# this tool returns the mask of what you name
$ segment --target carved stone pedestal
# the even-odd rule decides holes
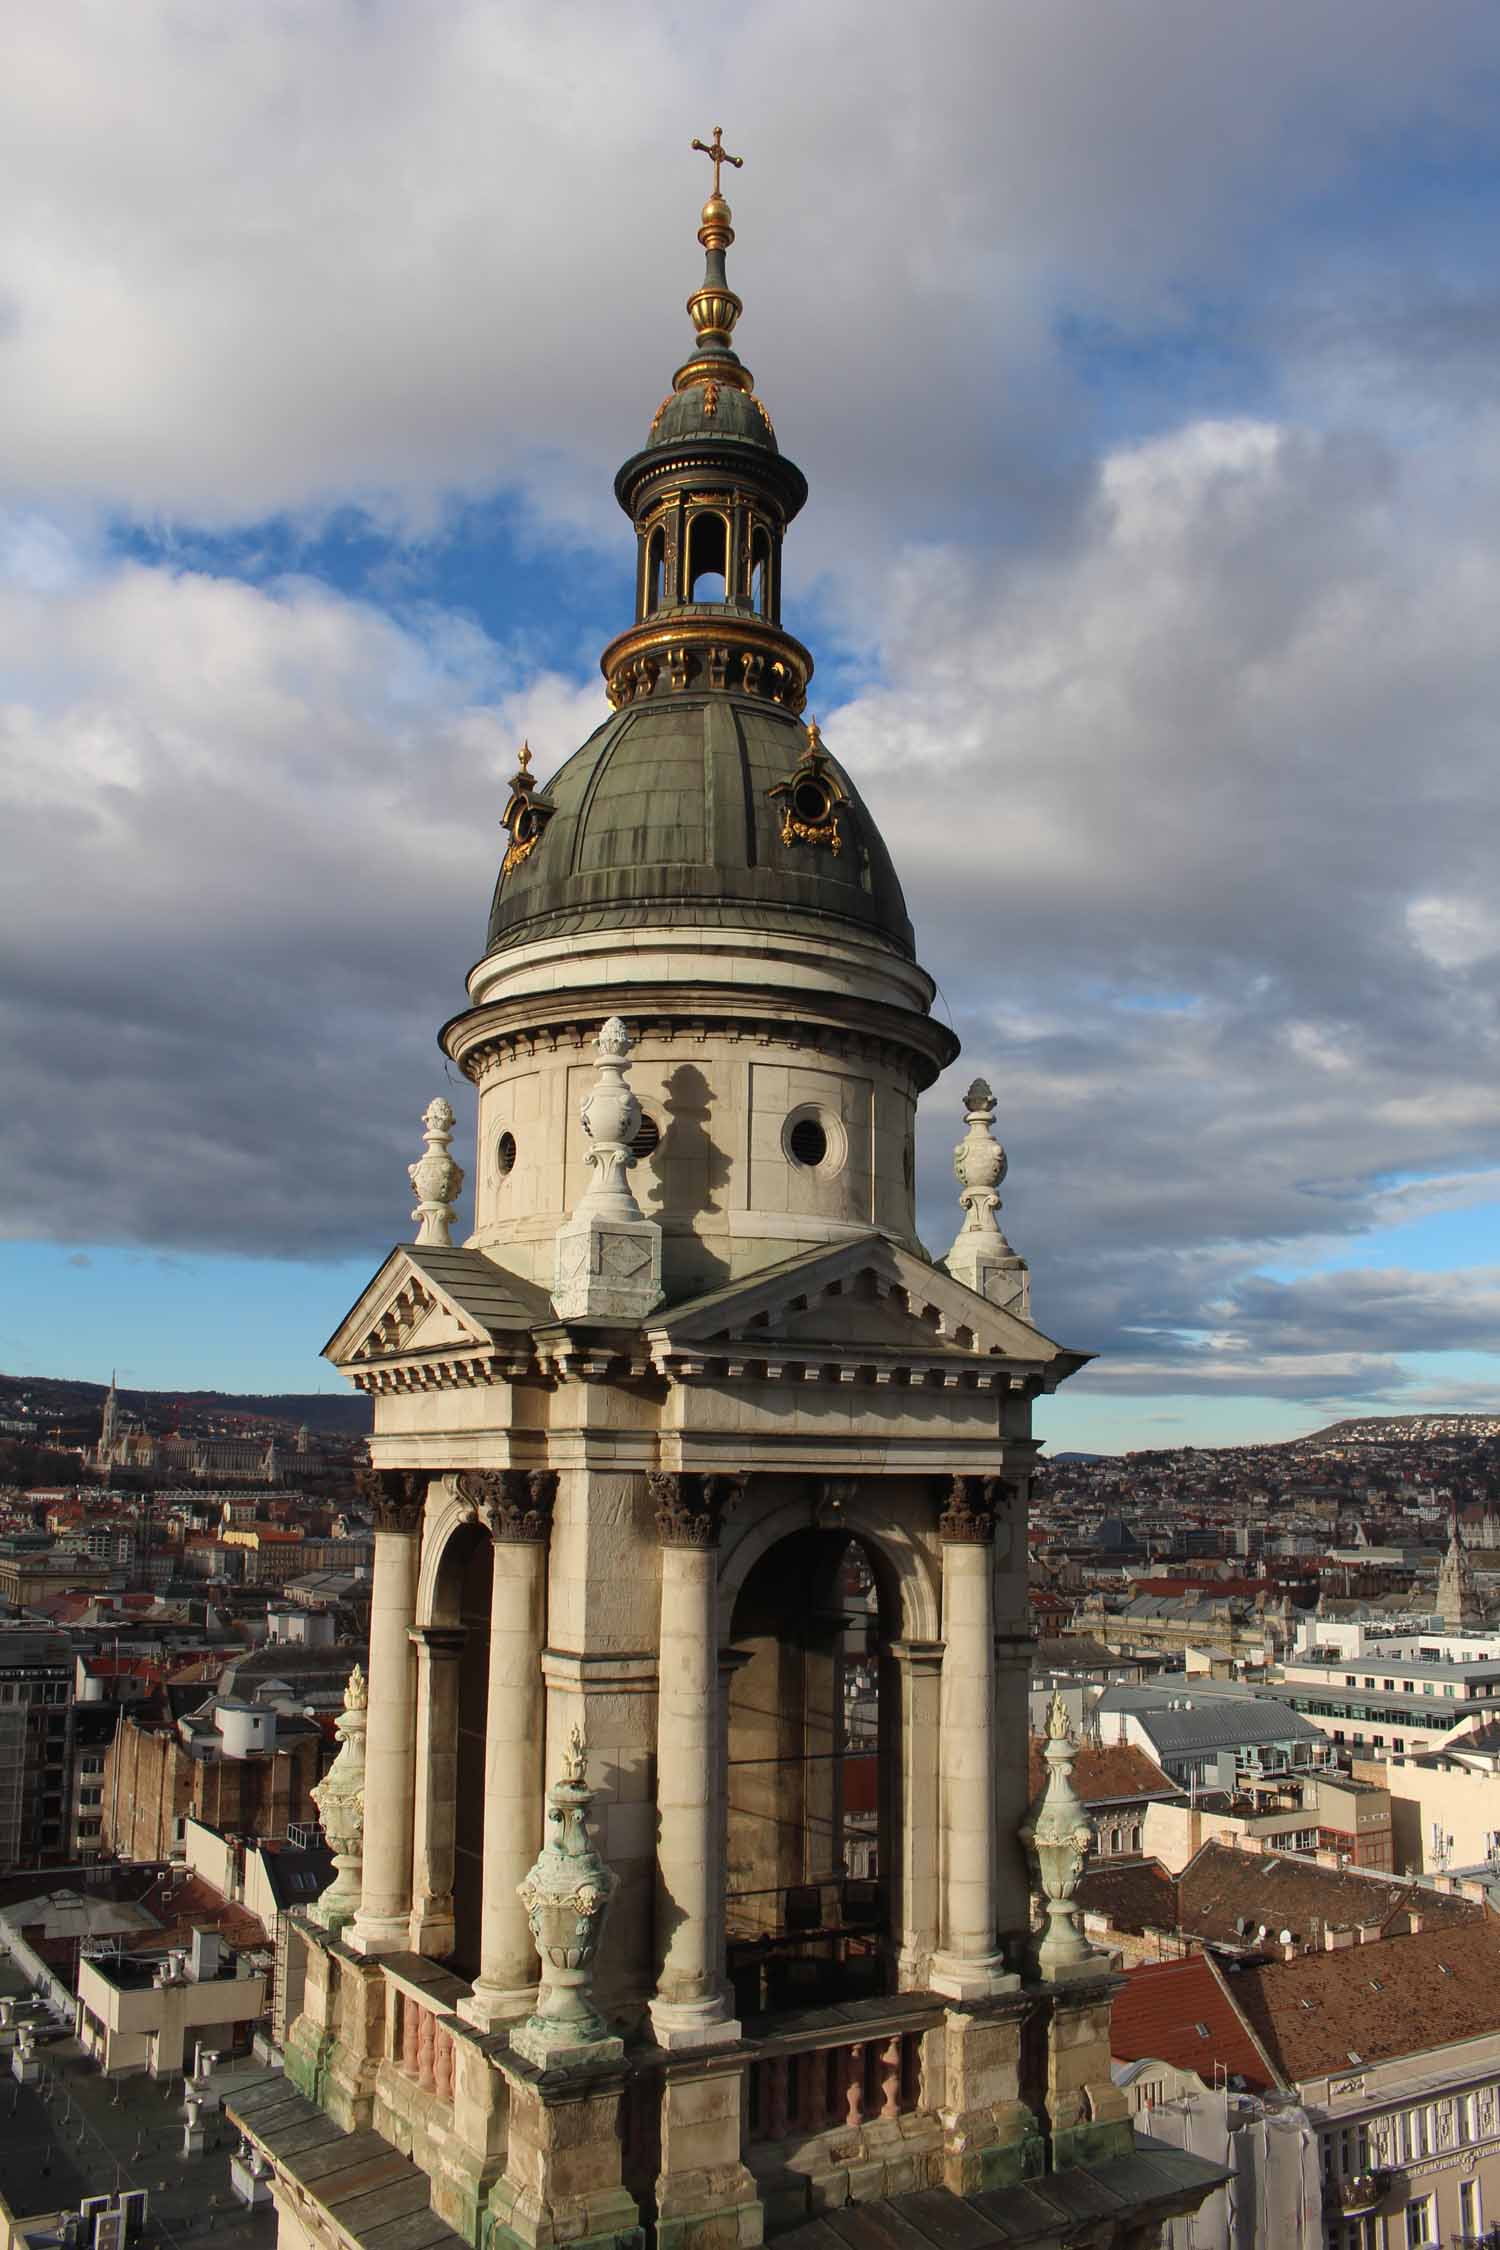
[[[1095,1973],[1086,1979],[1081,1971],[1055,1985],[1047,2040],[1046,2111],[1050,2126],[1053,2170],[1085,2164],[1096,2165],[1133,2152],[1133,2132],[1126,2098],[1113,2082],[1110,2069],[1110,2021],[1112,1997],[1120,1982],[1096,1957]]]
[[[670,2068],[663,2082],[660,2114],[661,2170],[656,2186],[656,2250],[752,2250],[763,2238],[763,2211],[755,2178],[741,2160],[743,2077],[742,2070],[683,2065]]]
[[[1023,2028],[1030,2004],[1023,1994],[973,2010],[949,2009],[946,2017],[943,2170],[944,2184],[954,2193],[964,2195],[1015,2184],[1041,2173],[1045,2167],[1045,2143],[1039,2120],[1023,2098]]]
[[[508,2055],[499,2062],[509,2085],[508,2148],[504,2175],[491,2190],[483,2233],[485,2250],[548,2250],[564,2244],[588,2245],[590,2250],[640,2250],[644,2243],[638,2207],[622,2183],[620,2115],[625,2073],[614,2066],[545,2074]]]

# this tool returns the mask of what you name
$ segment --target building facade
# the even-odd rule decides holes
[[[1205,2191],[1209,2169],[1165,2154],[1143,2169],[1109,2066],[1110,1963],[1091,1955],[1066,1979],[1039,1971],[1022,1829],[1028,1812],[1026,1519],[1033,1404],[1082,1363],[1031,1323],[1027,1268],[1000,1231],[994,1095],[979,1081],[964,1096],[957,1240],[936,1265],[914,1231],[916,1099],[954,1058],[879,829],[807,711],[813,659],[781,622],[781,544],[807,493],[737,355],[717,155],[691,354],[615,486],[637,540],[635,619],[601,658],[612,715],[543,787],[520,754],[484,956],[441,1043],[473,1089],[478,1123],[472,1231],[453,1247],[452,1110],[434,1101],[413,1178],[420,1236],[388,1258],[327,1349],[373,1401],[376,1531],[359,1910],[337,1940],[308,1928],[303,2011],[288,2036],[287,2077],[328,2118],[404,2152],[441,2218],[471,2244],[751,2245],[831,2201],[875,2201],[907,2188],[1024,2193],[1065,2241],[1078,2219],[1048,2180],[1088,2169],[1090,2242],[1127,2242]],[[614,1890],[593,1973],[597,2033],[581,2053],[556,2050],[524,1886],[557,1807],[583,1798]],[[339,2234],[280,2134],[319,2129],[292,2107],[239,2118],[271,2162],[287,2250]],[[874,1689],[855,1800],[844,1775],[844,1570],[853,1542],[876,1594],[859,1660]]]

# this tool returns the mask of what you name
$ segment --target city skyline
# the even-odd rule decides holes
[[[164,9],[83,35],[71,9],[30,24],[6,105],[20,176],[4,284],[13,407],[0,441],[0,661],[7,669],[8,1085],[0,1366],[162,1388],[339,1389],[316,1353],[373,1260],[412,1232],[404,1172],[445,1069],[432,1040],[481,948],[506,784],[523,735],[547,777],[605,713],[596,652],[630,616],[631,537],[608,488],[683,350],[705,168],[687,144],[721,115],[735,149],[739,343],[813,498],[787,547],[787,619],[819,659],[811,708],[880,820],[963,1056],[921,1106],[918,1223],[935,1255],[953,1236],[962,1087],[989,1077],[1011,1163],[1004,1208],[1043,1331],[1102,1356],[1038,1417],[1052,1448],[1227,1442],[1298,1435],[1344,1413],[1486,1407],[1496,1397],[1500,1230],[1495,916],[1486,853],[1500,794],[1489,737],[1499,662],[1491,530],[1500,471],[1489,387],[1500,24],[1457,6],[1435,42],[1393,4],[1098,18],[1083,7],[861,11],[858,86],[839,65],[839,16],[758,7],[706,22],[689,57],[666,10],[566,27],[455,4],[422,14],[226,23],[199,49]]]

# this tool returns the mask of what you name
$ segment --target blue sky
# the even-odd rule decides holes
[[[1493,886],[1500,678],[1500,419],[1491,396],[1500,318],[1500,17],[1459,0],[1442,24],[1394,0],[1273,0],[1262,10],[1036,4],[705,9],[687,41],[672,9],[535,11],[468,0],[256,12],[209,5],[194,30],[163,0],[114,19],[68,1],[23,25],[0,103],[16,184],[0,223],[0,732],[1,1041],[0,1367],[186,1387],[331,1386],[316,1349],[406,1221],[405,1171],[493,884],[504,782],[523,734],[549,772],[601,715],[596,652],[628,615],[632,554],[610,490],[683,353],[701,166],[686,143],[718,118],[748,161],[734,182],[742,350],[813,497],[788,546],[788,621],[816,651],[818,717],[881,819],[965,1057],[926,1101],[918,1151],[923,1237],[938,1248],[955,1221],[949,1156],[969,1075],[991,1078],[1011,1159],[1005,1221],[1033,1265],[1037,1318],[1099,1360],[1045,1410],[1049,1440],[1097,1448],[1290,1436],[1345,1412],[1493,1405],[1500,1371],[1500,913]]]

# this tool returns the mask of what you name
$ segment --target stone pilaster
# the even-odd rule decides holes
[[[897,1945],[897,1978],[900,1991],[928,1989],[942,1922],[940,1827],[941,1674],[943,1651],[941,1643],[892,1643],[888,1660],[895,1672],[900,1711],[896,1882],[892,1885],[893,1937]]]
[[[932,1968],[932,1988],[961,2001],[976,2001],[1017,1987],[997,1943],[998,1911],[997,1883],[994,1556],[995,1511],[1003,1496],[999,1478],[967,1476],[953,1479],[939,1523],[943,1554],[943,1651],[941,1682],[939,1761],[945,1879],[941,1944]]]
[[[547,1552],[556,1488],[554,1472],[508,1470],[465,1475],[460,1488],[474,1500],[493,1537],[493,1565],[485,1760],[484,1851],[480,1973],[460,2012],[483,2029],[528,2014],[536,1999],[538,1960],[519,1891],[542,1841],[545,1705],[541,1657],[545,1634]]]
[[[424,1474],[385,1470],[372,1472],[365,1487],[375,1500],[376,1532],[370,1627],[370,1672],[366,1752],[366,1804],[361,1901],[348,1942],[357,1951],[372,1954],[405,1949],[409,1941],[415,1784],[415,1666],[409,1635],[414,1624],[421,1520],[429,1478]]]
[[[413,1898],[410,1925],[410,1950],[433,1959],[445,1959],[455,1943],[453,1889],[456,1830],[458,1671],[464,1636],[460,1627],[413,1627],[410,1637],[416,1650],[417,1720],[416,1724]]]
[[[657,1755],[658,1859],[657,1940],[660,1972],[650,2015],[657,2042],[664,2048],[700,2047],[737,2039],[740,2027],[732,2020],[725,1987],[722,1886],[719,1880],[718,1539],[722,1510],[738,1495],[737,1479],[664,1473],[649,1479],[662,1551]]]

